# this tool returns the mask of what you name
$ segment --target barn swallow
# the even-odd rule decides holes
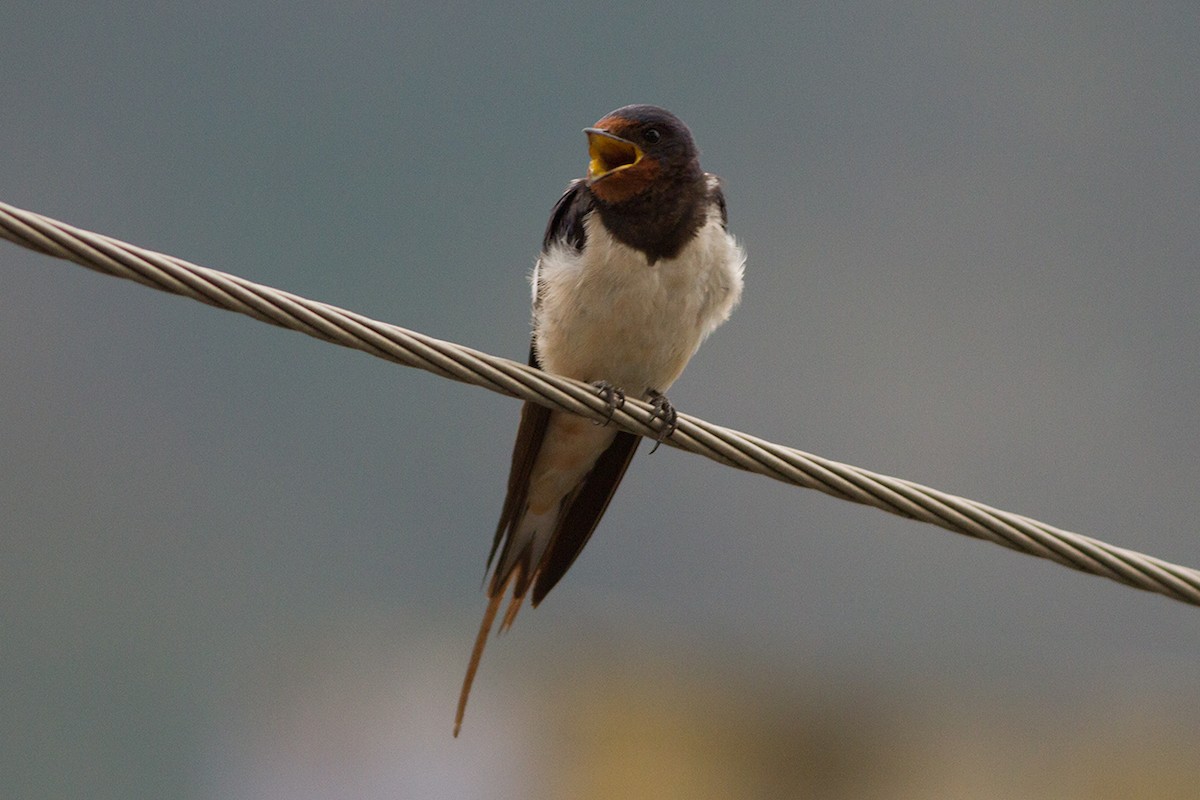
[[[674,412],[663,393],[673,384],[703,340],[726,319],[741,297],[745,253],[727,230],[727,212],[719,178],[702,170],[690,128],[670,112],[651,105],[629,105],[613,111],[585,130],[590,158],[586,178],[574,180],[553,208],[533,275],[533,328],[529,364],[546,371],[595,384],[614,409],[628,396],[650,400],[659,412],[665,433],[673,426]],[[489,558],[488,603],[462,686],[454,732],[457,737],[479,660],[504,598],[512,592],[498,629],[508,629],[528,592],[535,608],[573,563],[595,529],[632,458],[641,437],[528,402],[522,408],[505,499]]]

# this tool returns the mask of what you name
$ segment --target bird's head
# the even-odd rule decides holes
[[[702,175],[698,160],[698,151],[689,129],[679,118],[659,107],[647,105],[629,105],[611,112],[583,131],[588,135],[589,152],[588,185],[594,195],[604,203],[619,204],[643,194],[653,187],[674,184],[684,180],[696,180]]]

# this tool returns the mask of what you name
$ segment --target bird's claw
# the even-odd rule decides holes
[[[610,423],[616,410],[623,408],[626,400],[626,395],[624,391],[607,381],[602,380],[592,383],[597,388],[599,396],[606,402],[608,409],[608,413],[603,425],[606,426]]]
[[[665,439],[673,435],[677,427],[678,415],[674,407],[665,395],[655,390],[649,390],[649,403],[654,409],[653,419],[659,419],[663,423],[650,454],[654,453]]]

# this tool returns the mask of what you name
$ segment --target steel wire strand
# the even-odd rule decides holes
[[[655,437],[661,424],[650,405],[632,398],[614,412],[592,386],[422,334],[75,227],[47,217],[0,203],[0,237],[44,254],[62,258],[103,273],[127,279],[402,364],[501,393],[602,421],[610,418],[620,428],[645,436]],[[1200,572],[909,481],[837,462],[680,414],[675,431],[664,443],[734,467],[937,526],[1194,605],[1200,605]]]

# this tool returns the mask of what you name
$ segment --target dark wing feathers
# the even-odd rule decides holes
[[[570,245],[577,251],[582,251],[586,240],[586,231],[584,225],[584,218],[595,206],[595,202],[584,181],[575,179],[553,207],[543,238],[542,251],[546,252],[551,246],[559,242],[564,242]]]
[[[721,215],[722,225],[727,231],[728,227],[728,214],[726,202],[723,191],[722,183],[719,177],[710,173],[706,173],[710,188],[709,196],[711,202],[717,205]]]
[[[502,542],[505,542],[505,552],[509,544],[505,536],[519,522],[526,503],[533,466],[543,443],[550,418],[550,409],[534,403],[527,402],[522,405],[519,427],[514,445],[506,497],[487,562],[490,567]],[[492,590],[499,591],[507,579],[507,575],[501,577],[498,573],[492,576]],[[500,564],[506,563],[506,552],[501,555]],[[531,366],[537,366],[531,351]]]
[[[616,490],[635,452],[641,437],[622,431],[598,459],[595,465],[577,492],[567,499],[565,508],[561,510],[556,530],[537,574],[532,595],[532,603],[535,608],[567,571],[588,541]]]

